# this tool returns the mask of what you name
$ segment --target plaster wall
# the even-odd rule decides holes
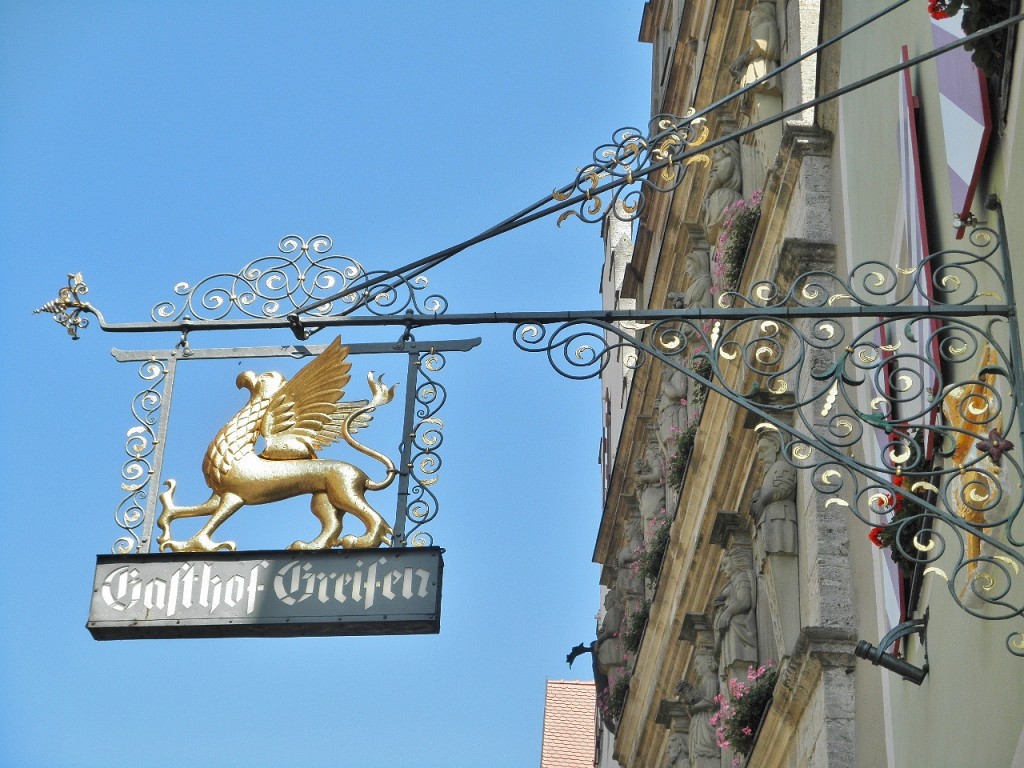
[[[884,736],[886,765],[1015,765],[1024,718],[1024,664],[1005,649],[1006,636],[1020,626],[971,617],[954,603],[943,580],[934,574],[927,578],[919,607],[931,609],[928,637],[930,672],[920,688],[860,661],[857,667],[858,750]],[[835,162],[837,195],[844,208],[836,212],[841,272],[868,259],[888,260],[897,227],[899,180],[896,134],[898,94],[896,78],[889,78],[843,97],[839,105]],[[912,73],[912,84],[921,102],[920,139],[931,252],[955,246],[935,65],[927,62]],[[900,45],[908,45],[912,56],[933,48],[928,16],[919,4],[908,4],[885,22],[871,26],[871,45],[846,44],[841,48],[841,82],[851,82],[898,61]],[[1024,152],[1018,126],[1021,115],[1019,97],[1014,96],[1004,137],[990,146],[986,173],[973,208],[979,218],[994,224],[994,215],[981,207],[987,192],[999,193],[1007,213],[1011,253],[1024,245],[1024,225],[1018,222],[1024,190],[1019,171]],[[861,636],[875,643],[885,630],[875,609],[879,596],[866,564],[871,552],[863,542],[867,526],[851,520],[854,582]],[[846,28],[885,5],[879,1],[844,3],[842,27]],[[880,731],[863,727],[879,707],[888,720]],[[1014,88],[1019,91],[1021,71],[1019,46]],[[922,654],[912,645],[910,661],[922,665]]]

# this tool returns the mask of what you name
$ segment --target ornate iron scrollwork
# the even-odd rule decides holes
[[[659,115],[650,120],[651,130],[646,134],[636,128],[626,127],[614,132],[611,141],[594,150],[592,163],[578,170],[575,179],[569,184],[552,192],[552,199],[561,202],[582,194],[575,209],[566,210],[556,221],[559,225],[572,215],[586,222],[593,223],[601,221],[608,212],[625,222],[637,218],[643,212],[649,193],[672,191],[682,182],[684,166],[696,163],[707,163],[711,161],[704,153],[683,158],[684,154],[708,140],[709,130],[703,117],[694,117],[695,111],[691,109],[686,116]]]
[[[999,231],[977,227],[966,246],[933,254],[914,269],[898,269],[877,260],[859,264],[846,279],[821,269],[800,274],[784,286],[768,280],[757,281],[748,290],[722,293],[716,309],[649,313],[649,322],[632,324],[600,319],[575,319],[548,327],[540,323],[520,323],[513,338],[520,349],[544,353],[559,374],[576,380],[597,376],[627,348],[635,353],[624,361],[631,368],[656,358],[778,428],[784,435],[786,459],[811,474],[812,487],[829,497],[825,504],[847,506],[857,518],[885,535],[902,561],[944,581],[957,605],[975,617],[997,620],[1024,617],[1024,601],[1011,589],[1024,567],[1022,523],[1024,469],[1015,445],[1004,436],[1021,428],[1018,397],[1022,386],[1019,333],[1010,303],[1009,259]],[[1010,652],[1024,657],[1024,634],[1015,631],[1006,639]]]
[[[34,313],[43,312],[53,314],[55,321],[65,327],[72,339],[78,340],[78,331],[88,326],[88,319],[81,316],[83,312],[97,314],[96,310],[87,302],[80,298],[89,291],[81,273],[68,273],[68,286],[59,289],[57,298],[36,309]]]
[[[164,301],[152,307],[151,316],[156,323],[175,322],[187,318],[193,321],[211,321],[224,319],[234,310],[250,318],[283,318],[301,308],[314,318],[346,314],[361,305],[375,315],[393,315],[409,311],[427,314],[444,314],[449,302],[439,294],[424,295],[429,280],[424,276],[409,278],[384,277],[385,272],[367,272],[359,262],[350,257],[331,253],[334,241],[327,235],[321,234],[308,239],[295,235],[285,236],[278,244],[279,255],[261,257],[251,261],[235,273],[220,273],[206,277],[194,284],[180,282],[174,288],[182,302]],[[346,288],[359,285],[358,290],[345,294]]]
[[[114,542],[113,550],[117,555],[138,552],[143,542],[148,542],[148,534],[145,530],[146,512],[156,488],[157,452],[161,442],[159,434],[160,417],[164,404],[164,386],[168,373],[168,361],[154,359],[145,361],[140,365],[139,376],[147,385],[132,400],[131,412],[136,424],[126,431],[125,451],[128,457],[121,470],[122,481],[121,488],[127,495],[119,503],[115,511],[115,523],[126,533]]]
[[[418,356],[416,364],[417,372],[415,394],[415,426],[408,435],[408,459],[409,487],[404,512],[408,526],[405,531],[405,538],[415,546],[430,546],[434,544],[433,536],[423,528],[435,519],[439,509],[439,502],[433,488],[443,463],[439,451],[442,444],[444,422],[437,416],[447,400],[447,389],[433,376],[444,368],[447,362],[445,356],[436,350],[431,350]]]

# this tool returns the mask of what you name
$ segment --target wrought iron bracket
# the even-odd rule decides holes
[[[921,618],[909,620],[898,625],[888,632],[876,646],[862,640],[857,645],[854,651],[855,656],[869,661],[873,664],[899,674],[903,679],[920,686],[929,672],[926,630],[930,613],[926,611],[925,615]],[[902,639],[908,638],[914,634],[918,634],[923,648],[924,664],[919,667],[896,655],[890,653],[886,650]]]

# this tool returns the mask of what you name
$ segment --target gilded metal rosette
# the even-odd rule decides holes
[[[81,298],[89,291],[81,272],[68,274],[68,285],[59,289],[57,298],[48,302],[33,313],[49,313],[53,315],[56,322],[64,327],[73,340],[78,340],[78,331],[87,327],[89,323],[88,319],[82,316],[83,312],[94,314],[98,314],[93,306]]]
[[[567,185],[552,192],[552,198],[560,203],[582,195],[577,206],[562,213],[556,222],[560,225],[572,215],[588,223],[600,222],[608,213],[624,221],[630,221],[640,216],[646,205],[647,197],[651,192],[672,191],[682,182],[684,166],[697,162],[707,163],[711,160],[703,154],[682,157],[689,151],[705,142],[710,132],[703,118],[691,118],[695,111],[691,110],[686,116],[662,115],[654,116],[647,132],[631,127],[621,128],[612,135],[611,141],[596,148],[593,153],[593,162],[577,170],[575,179]]]
[[[411,278],[390,276],[384,271],[368,272],[352,257],[332,253],[333,241],[329,236],[321,234],[308,239],[295,235],[285,236],[278,244],[279,255],[260,257],[249,262],[236,273],[220,273],[203,278],[194,284],[181,281],[173,290],[181,299],[159,302],[150,313],[155,322],[176,322],[186,318],[193,321],[225,320],[234,314],[252,318],[284,318],[300,309],[311,316],[321,317],[347,314],[362,305],[372,314],[387,316],[411,311],[420,314],[444,314],[449,303],[442,295],[427,293],[428,279],[422,275]]]

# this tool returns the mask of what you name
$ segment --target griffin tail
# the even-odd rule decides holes
[[[371,413],[377,407],[391,402],[394,396],[397,385],[388,387],[382,382],[383,376],[376,380],[372,371],[368,375],[368,381],[373,397],[365,406],[351,412],[341,424],[341,433],[344,439],[352,448],[369,457],[378,460],[385,466],[387,474],[383,480],[378,482],[369,480],[366,485],[367,490],[381,490],[388,487],[399,473],[394,464],[388,456],[361,444],[354,439],[350,431],[350,426],[356,419],[365,414]]]

